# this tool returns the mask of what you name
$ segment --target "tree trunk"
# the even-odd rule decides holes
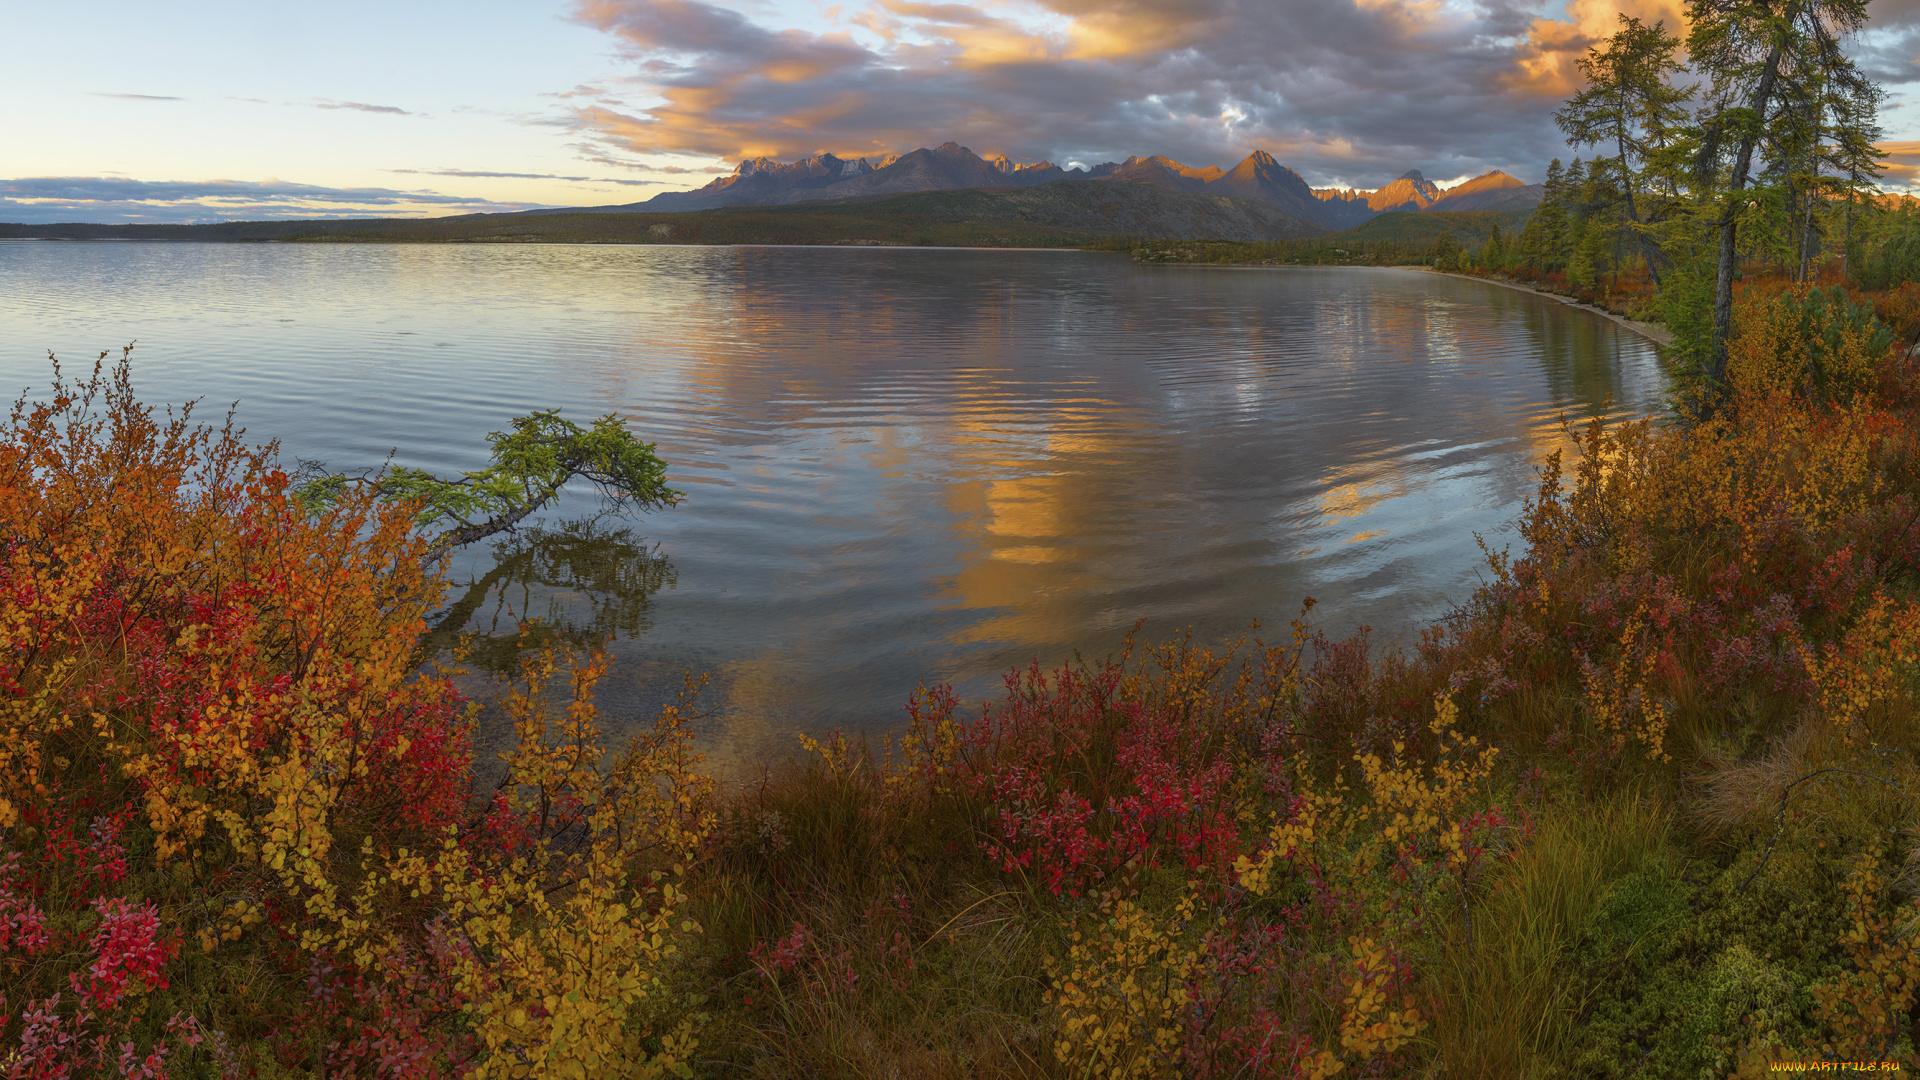
[[[1849,281],[1851,270],[1850,265],[1851,233],[1853,220],[1854,198],[1855,194],[1853,190],[1849,188],[1843,243],[1841,249],[1841,274],[1843,283]]]
[[[521,521],[544,506],[559,493],[559,487],[546,490],[538,499],[530,499],[511,511],[480,523],[447,530],[434,540],[427,551],[426,560],[431,562],[448,553],[455,547],[462,546],[514,527]]]
[[[1815,204],[1813,192],[1809,191],[1801,229],[1801,282],[1811,281],[1814,270],[1814,253],[1818,250],[1814,216]]]
[[[1794,253],[1791,267],[1786,266],[1783,259],[1783,270],[1786,270],[1789,280],[1797,284],[1803,282],[1800,269],[1801,260],[1800,253],[1804,247],[1804,237],[1799,231],[1797,190],[1792,179],[1790,159],[1785,168],[1786,177],[1783,204],[1790,237],[1793,241]]]
[[[1730,184],[1730,192],[1721,222],[1715,297],[1712,349],[1706,374],[1709,385],[1717,390],[1723,386],[1728,356],[1727,341],[1730,331],[1733,281],[1737,268],[1737,207],[1739,194],[1746,188],[1754,150],[1760,134],[1776,81],[1784,43],[1776,42],[1769,55],[1752,99],[1751,107],[1756,116],[1756,124],[1743,135]]]
[[[1646,236],[1638,209],[1630,172],[1628,168],[1623,132],[1617,134],[1617,146],[1620,155],[1619,159],[1631,230],[1637,240],[1656,290],[1662,285],[1652,250],[1653,246],[1650,239]],[[1618,245],[1616,245],[1616,260],[1618,260]]]

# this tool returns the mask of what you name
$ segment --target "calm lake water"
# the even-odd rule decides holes
[[[1305,595],[1317,598],[1316,623],[1336,634],[1370,623],[1378,640],[1400,640],[1472,593],[1481,565],[1473,534],[1506,545],[1541,456],[1562,444],[1559,416],[1653,412],[1666,385],[1651,345],[1602,318],[1514,290],[1411,271],[1329,268],[1255,270],[1140,266],[1116,254],[902,249],[40,243],[0,243],[0,390],[45,390],[50,349],[76,370],[100,351],[136,339],[135,384],[149,403],[202,398],[207,420],[233,402],[251,437],[343,470],[394,461],[446,472],[484,466],[485,435],[530,410],[557,406],[578,422],[615,412],[667,459],[683,506],[638,518],[597,520],[591,491],[572,492],[538,529],[455,556],[452,622],[502,638],[519,612],[544,616],[582,636],[615,635],[602,711],[616,724],[650,714],[690,668],[711,673],[706,748],[722,768],[793,747],[793,732],[892,728],[917,683],[950,680],[969,699],[995,693],[1008,667],[1111,652],[1137,618],[1154,634],[1230,638],[1258,618],[1278,640]]]

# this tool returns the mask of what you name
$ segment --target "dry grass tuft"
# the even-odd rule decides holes
[[[1818,741],[1819,725],[1811,720],[1801,722],[1758,757],[1742,760],[1726,750],[1709,748],[1701,756],[1710,771],[1689,779],[1699,794],[1688,806],[1688,817],[1707,837],[1719,837],[1742,829],[1763,828],[1772,820],[1786,787],[1812,770]]]

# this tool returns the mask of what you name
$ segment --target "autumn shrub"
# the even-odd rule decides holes
[[[958,1070],[1114,1075],[1289,1076],[1301,1069],[1384,1068],[1413,1060],[1412,1037],[1423,1025],[1412,947],[1432,911],[1443,923],[1525,830],[1518,817],[1488,800],[1483,781],[1497,754],[1454,731],[1451,706],[1427,703],[1416,750],[1393,724],[1364,719],[1380,752],[1348,752],[1329,765],[1309,745],[1317,711],[1348,715],[1365,699],[1408,713],[1386,689],[1356,699],[1354,653],[1313,634],[1301,619],[1285,644],[1209,648],[1184,638],[1046,672],[1034,667],[1009,674],[1005,698],[968,719],[950,690],[934,687],[912,700],[907,730],[878,751],[841,737],[808,741],[797,764],[743,788],[725,805],[701,873],[724,955],[715,958],[742,1038],[791,1071],[861,1060],[880,1073],[876,1045],[911,1059],[933,1044],[970,1062]],[[1278,829],[1313,829],[1322,820],[1311,857],[1272,840]],[[929,1019],[958,1012],[993,1024],[935,1030]],[[1329,675],[1325,689],[1308,691],[1314,671]]]
[[[1818,659],[1841,648],[1849,633],[1901,636],[1893,610],[1907,608],[1885,596],[1890,574],[1912,564],[1914,493],[1906,464],[1908,431],[1896,415],[1869,403],[1843,408],[1772,395],[1746,398],[1744,409],[1685,430],[1656,431],[1646,420],[1611,429],[1597,422],[1573,436],[1582,458],[1569,489],[1557,457],[1550,458],[1521,526],[1529,550],[1523,559],[1491,558],[1492,585],[1475,601],[1481,608],[1426,644],[1426,662],[1453,670],[1453,680],[1498,715],[1541,681],[1578,689],[1576,711],[1545,718],[1530,737],[1599,740],[1613,757],[1632,743],[1656,759],[1671,752],[1667,734],[1676,724],[1694,734],[1735,717],[1771,736],[1788,728],[1822,681],[1852,677]],[[1875,678],[1893,679],[1893,669],[1875,667]]]
[[[1118,657],[1042,672],[1037,665],[1008,674],[1005,700],[970,722],[959,718],[951,694],[929,698],[902,741],[905,767],[934,789],[964,797],[983,815],[981,849],[1004,872],[1056,898],[1072,899],[1169,867],[1224,880],[1241,848],[1242,822],[1237,807],[1283,779],[1269,768],[1297,738],[1307,626],[1296,619],[1291,644],[1219,651],[1182,638],[1135,652],[1132,642]]]
[[[1870,305],[1854,302],[1840,286],[1829,289],[1800,286],[1761,301],[1742,304],[1728,340],[1727,376],[1734,386],[1750,393],[1787,392],[1818,400],[1843,402],[1854,394],[1869,391],[1882,370],[1894,332],[1876,316]]]
[[[676,881],[704,828],[682,725],[671,711],[654,733],[605,765],[589,693],[600,666],[577,666],[565,722],[549,723],[537,703],[557,659],[530,654],[506,703],[520,733],[492,802],[471,799],[470,711],[443,674],[417,671],[417,641],[439,586],[409,507],[349,494],[319,514],[292,496],[270,445],[246,448],[235,429],[193,425],[189,407],[160,422],[134,398],[126,356],[110,370],[102,357],[89,380],[56,383],[45,401],[16,403],[0,447],[0,638],[0,912],[0,1031],[12,1076],[224,1074],[283,1068],[333,1076],[556,1075],[679,1069],[691,1045],[689,1005],[665,991],[661,973],[686,932]]]
[[[1872,303],[1876,316],[1892,330],[1896,342],[1904,353],[1920,343],[1920,281],[1906,281],[1891,289],[1872,297]]]
[[[1522,521],[1523,553],[1489,555],[1489,584],[1464,611],[1422,639],[1421,663],[1448,676],[1470,711],[1470,724],[1519,760],[1573,784],[1574,806],[1544,813],[1546,823],[1634,784],[1668,806],[1686,776],[1700,786],[1698,841],[1677,837],[1657,862],[1599,885],[1611,913],[1573,920],[1526,908],[1505,913],[1537,937],[1577,944],[1559,963],[1578,992],[1562,1007],[1582,1025],[1542,1031],[1527,1050],[1471,1016],[1488,1011],[1478,953],[1459,952],[1436,970],[1449,1046],[1506,1046],[1502,1059],[1547,1058],[1584,1075],[1724,1075],[1772,1055],[1803,1059],[1871,1045],[1845,1032],[1879,1023],[1874,1002],[1905,985],[1883,959],[1901,948],[1889,930],[1867,951],[1848,945],[1865,925],[1898,926],[1901,898],[1882,889],[1869,906],[1841,887],[1846,860],[1914,830],[1914,816],[1855,789],[1833,794],[1818,830],[1781,839],[1770,870],[1794,886],[1735,888],[1766,846],[1775,803],[1800,777],[1839,767],[1909,791],[1915,754],[1915,491],[1904,361],[1860,306],[1783,287],[1741,300],[1732,406],[1706,422],[1601,424],[1571,433],[1578,457],[1571,471],[1551,457]],[[1742,1002],[1778,1015],[1768,1042],[1750,1044]],[[1911,1017],[1898,1035],[1880,1026],[1882,1051],[1907,1053]],[[1524,1004],[1541,991],[1515,978],[1503,993]],[[1783,960],[1784,926],[1799,926],[1797,952]],[[1849,1002],[1815,1009],[1817,985]],[[1552,830],[1601,831],[1573,817]],[[1615,1001],[1613,986],[1640,987]]]
[[[1732,397],[1709,418],[1570,425],[1571,454],[1549,456],[1521,519],[1518,551],[1487,551],[1485,585],[1405,655],[1314,633],[1303,612],[1279,642],[1129,641],[1115,657],[1010,671],[1002,697],[973,711],[944,685],[922,689],[891,736],[804,738],[795,759],[725,788],[700,779],[683,703],[625,749],[603,746],[592,694],[606,658],[569,658],[527,628],[488,665],[503,674],[491,715],[515,736],[481,792],[468,736],[476,714],[419,647],[438,586],[410,508],[347,492],[325,508],[300,502],[261,448],[137,408],[123,367],[16,414],[0,454],[7,546],[0,596],[0,979],[10,1075],[837,1075],[1190,1077],[1758,1075],[1778,1061],[1894,1060],[1914,1054],[1920,804],[1920,524],[1913,368],[1859,302],[1767,282],[1740,298]]]

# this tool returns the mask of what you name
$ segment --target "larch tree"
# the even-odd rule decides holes
[[[440,529],[429,551],[431,557],[510,529],[553,501],[570,481],[584,479],[595,485],[612,509],[658,509],[676,505],[685,494],[666,485],[666,463],[656,455],[654,444],[638,441],[615,416],[601,417],[585,429],[560,417],[557,410],[546,410],[511,420],[513,431],[490,433],[491,465],[450,480],[416,468],[400,467],[357,476],[327,472],[323,466],[304,464],[297,496],[313,512],[336,502],[350,488],[370,488],[382,501],[419,503],[418,525]]]
[[[1640,197],[1649,158],[1687,118],[1684,104],[1690,90],[1669,80],[1683,68],[1674,57],[1680,43],[1659,21],[1650,26],[1633,17],[1620,15],[1620,30],[1577,62],[1588,84],[1555,113],[1555,121],[1573,146],[1611,147],[1614,156],[1594,158],[1588,173],[1591,180],[1618,186],[1629,228],[1637,238],[1655,282],[1659,284],[1658,249],[1644,233]]]
[[[1694,176],[1701,192],[1715,196],[1718,237],[1711,346],[1703,376],[1716,394],[1725,387],[1734,280],[1738,269],[1740,225],[1761,207],[1748,190],[1755,178],[1756,153],[1771,142],[1782,146],[1805,138],[1792,130],[1809,122],[1808,111],[1791,107],[1796,101],[1847,101],[1847,109],[1821,109],[1810,119],[1819,141],[1856,149],[1869,145],[1880,134],[1874,119],[1880,92],[1841,50],[1841,40],[1860,31],[1867,22],[1867,0],[1688,0],[1690,31],[1686,44],[1695,70],[1706,82]]]

